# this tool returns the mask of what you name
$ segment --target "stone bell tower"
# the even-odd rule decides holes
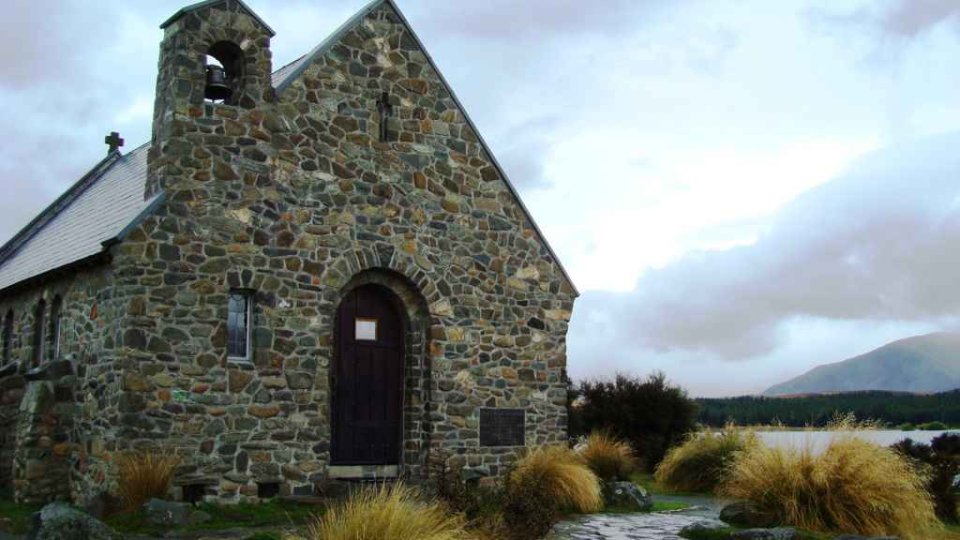
[[[161,44],[145,198],[150,198],[163,188],[187,188],[191,180],[201,181],[214,172],[214,164],[203,151],[195,152],[198,147],[213,150],[237,143],[227,138],[242,131],[228,122],[238,120],[242,113],[272,102],[274,95],[271,78],[272,69],[270,41],[275,32],[241,0],[208,0],[181,9],[160,26],[165,32]],[[192,177],[184,176],[188,170]]]

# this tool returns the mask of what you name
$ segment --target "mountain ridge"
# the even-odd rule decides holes
[[[872,390],[917,393],[938,393],[960,388],[960,332],[938,332],[894,341],[869,352],[838,362],[818,366],[799,376],[782,383],[772,386],[763,392],[763,396],[781,396],[795,394],[815,394],[865,391]]]

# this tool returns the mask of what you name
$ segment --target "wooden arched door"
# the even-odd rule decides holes
[[[337,312],[335,362],[332,381],[333,390],[331,459],[333,465],[390,465],[399,464],[402,434],[404,354],[404,325],[397,301],[388,289],[375,285],[366,285],[354,289],[343,298]]]

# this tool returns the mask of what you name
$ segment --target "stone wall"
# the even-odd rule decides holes
[[[18,412],[19,406],[24,394],[26,382],[22,375],[17,372],[17,365],[13,364],[6,369],[0,369],[0,497],[13,497],[13,467],[16,443],[16,435]]]
[[[331,234],[321,258],[323,283],[337,289],[356,271],[350,261],[358,251],[382,265],[419,278],[420,287],[431,308],[432,443],[453,455],[455,461],[497,475],[516,449],[487,449],[479,446],[478,421],[480,407],[526,409],[528,445],[565,440],[565,391],[561,378],[565,361],[565,336],[574,298],[573,290],[508,187],[420,45],[396,12],[384,4],[343,36],[278,97],[281,128],[274,138],[294,142],[291,148],[278,147],[275,160],[279,183],[310,186],[311,194],[330,210],[319,221]],[[393,110],[387,121],[387,141],[381,141],[377,103],[385,93]],[[329,345],[320,354],[332,355]]]
[[[277,97],[266,85],[270,70],[269,33],[234,1],[191,11],[167,27],[161,50],[153,145],[149,159],[147,197],[163,188],[167,201],[112,252],[117,278],[113,293],[123,317],[113,367],[122,384],[117,399],[105,402],[100,414],[117,421],[116,444],[123,448],[163,448],[183,455],[177,485],[203,485],[206,494],[227,502],[256,497],[258,484],[279,482],[283,493],[307,493],[327,475],[330,428],[330,364],[334,360],[333,325],[338,302],[360,279],[384,282],[404,301],[409,318],[403,474],[420,478],[431,447],[484,474],[499,475],[519,448],[481,448],[478,428],[480,407],[526,409],[526,444],[557,442],[565,439],[565,336],[575,294],[422,50],[397,15],[385,4],[348,32]],[[202,55],[214,42],[226,39],[245,44],[247,85],[238,106],[202,102]],[[255,291],[252,363],[228,361],[226,350],[227,294],[235,287]],[[393,109],[386,143],[378,139],[377,101],[386,92]]]
[[[75,269],[70,273],[7,290],[0,294],[0,314],[14,313],[14,326],[11,363],[0,367],[0,455],[0,490],[7,478],[15,487],[17,500],[46,501],[56,499],[84,500],[107,488],[104,483],[87,487],[85,471],[92,466],[107,468],[102,456],[91,456],[87,450],[90,434],[110,432],[109,421],[100,414],[100,407],[109,400],[119,399],[110,370],[109,356],[118,330],[112,296],[112,274],[108,264],[104,263],[97,266]],[[46,306],[46,354],[40,363],[35,362],[34,345],[35,341],[37,306],[42,298]],[[56,296],[62,299],[58,354],[54,355],[53,340],[49,333],[50,310]]]

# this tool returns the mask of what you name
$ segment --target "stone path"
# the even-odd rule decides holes
[[[547,540],[681,540],[677,534],[683,527],[699,522],[704,522],[719,526],[723,524],[718,519],[720,503],[712,499],[680,497],[655,497],[660,502],[680,502],[693,505],[688,510],[656,513],[616,514],[601,514],[584,516],[577,519],[560,523],[555,528]]]

